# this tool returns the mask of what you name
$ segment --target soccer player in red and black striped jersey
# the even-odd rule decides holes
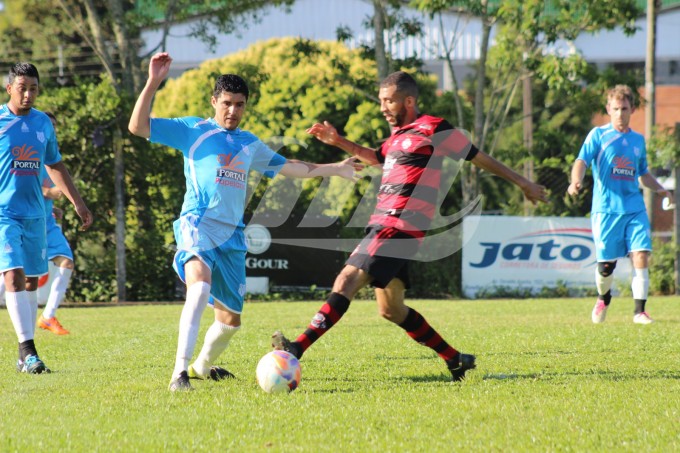
[[[379,93],[381,111],[393,130],[389,139],[377,150],[358,145],[339,135],[336,129],[327,122],[316,124],[306,131],[324,143],[338,147],[370,165],[382,165],[382,178],[375,210],[369,221],[366,236],[349,258],[334,283],[331,293],[304,332],[291,342],[280,332],[276,331],[272,337],[273,348],[287,350],[299,358],[310,346],[339,321],[349,307],[351,300],[361,288],[369,284],[374,287],[379,311],[382,317],[400,326],[415,341],[432,349],[445,361],[454,381],[462,381],[467,370],[475,368],[475,355],[461,353],[446,342],[420,313],[404,304],[405,290],[409,288],[408,262],[415,255],[437,209],[436,201],[439,193],[443,159],[466,160],[519,186],[528,200],[547,202],[546,188],[530,181],[475,147],[461,130],[456,129],[444,119],[419,113],[417,106],[418,89],[415,80],[405,72],[395,72],[381,82]]]

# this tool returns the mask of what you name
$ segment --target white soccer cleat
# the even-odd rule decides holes
[[[650,324],[654,322],[652,318],[646,313],[648,312],[640,312],[642,313],[635,314],[633,320],[634,323],[639,324]]]
[[[592,314],[592,323],[601,323],[605,321],[607,311],[608,307],[602,299],[598,299],[593,309]]]

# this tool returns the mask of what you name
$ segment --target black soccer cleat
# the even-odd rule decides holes
[[[217,366],[212,366],[208,375],[208,379],[216,381],[220,381],[226,379],[233,379],[236,377],[232,373],[225,369]]]
[[[295,356],[296,358],[300,359],[302,354],[299,349],[297,344],[287,339],[282,332],[277,330],[272,336],[272,348],[275,350],[280,350],[288,352]]]
[[[452,375],[452,381],[455,382],[462,381],[465,377],[466,371],[476,368],[476,359],[475,355],[459,353],[457,357],[447,362],[448,368]]]
[[[188,373],[186,371],[182,371],[177,378],[172,379],[168,387],[170,391],[175,392],[179,392],[192,391],[193,389],[189,381]]]

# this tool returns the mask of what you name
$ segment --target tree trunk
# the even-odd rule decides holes
[[[528,154],[527,159],[524,164],[524,177],[532,181],[534,180],[534,164],[532,152],[533,144],[533,103],[532,80],[528,70],[524,69],[523,86],[523,144]],[[534,209],[533,205],[528,199],[524,198],[524,215],[529,216],[533,214]]]
[[[124,173],[124,162],[123,155],[124,151],[122,133],[118,124],[115,125],[113,142],[114,154],[114,175],[116,224],[115,228],[116,244],[116,272],[117,294],[117,302],[126,301],[126,265],[125,232],[126,218],[125,214]]]
[[[486,1],[483,2],[484,12],[482,18],[482,37],[480,43],[480,57],[478,62],[477,81],[475,96],[474,131],[473,140],[481,151],[484,151],[485,146],[484,125],[485,121],[484,116],[484,93],[486,85],[486,65],[490,38],[491,26],[491,22],[486,15]],[[463,206],[466,206],[474,200],[475,200],[479,192],[479,187],[476,167],[469,165],[469,171],[465,173],[461,179],[462,183],[462,198]]]
[[[645,110],[645,138],[648,143],[653,133],[653,128],[655,124],[656,103],[655,94],[655,76],[656,54],[656,34],[657,0],[647,0],[647,47],[645,69],[645,95],[647,102]],[[648,215],[652,231],[654,231],[654,193],[649,189],[645,188],[643,192]]]
[[[383,0],[373,0],[374,8],[374,14],[373,18],[375,46],[375,55],[378,72],[378,80],[381,81],[389,74],[389,65],[387,59],[387,55],[384,36],[385,26],[386,20]]]
[[[457,118],[455,125],[461,129],[465,129],[465,119],[462,104],[459,93],[459,89],[451,54],[455,46],[453,41],[450,45],[446,42],[442,14],[438,12],[439,26],[439,30],[442,43],[444,43],[444,51],[445,59],[451,75],[452,81],[452,93],[455,105]]]

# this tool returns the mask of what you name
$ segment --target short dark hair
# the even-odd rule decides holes
[[[233,74],[223,74],[216,79],[213,95],[217,99],[222,92],[239,93],[243,94],[247,100],[249,96],[249,92],[248,87],[244,79],[237,75]]]
[[[9,71],[8,79],[8,83],[12,84],[15,78],[23,76],[26,77],[35,77],[39,83],[39,74],[37,68],[33,64],[26,62],[20,62],[11,67]]]
[[[402,71],[398,71],[388,75],[385,79],[382,80],[380,87],[396,86],[396,91],[406,96],[411,96],[417,99],[418,97],[418,88],[415,79],[407,73]]]

